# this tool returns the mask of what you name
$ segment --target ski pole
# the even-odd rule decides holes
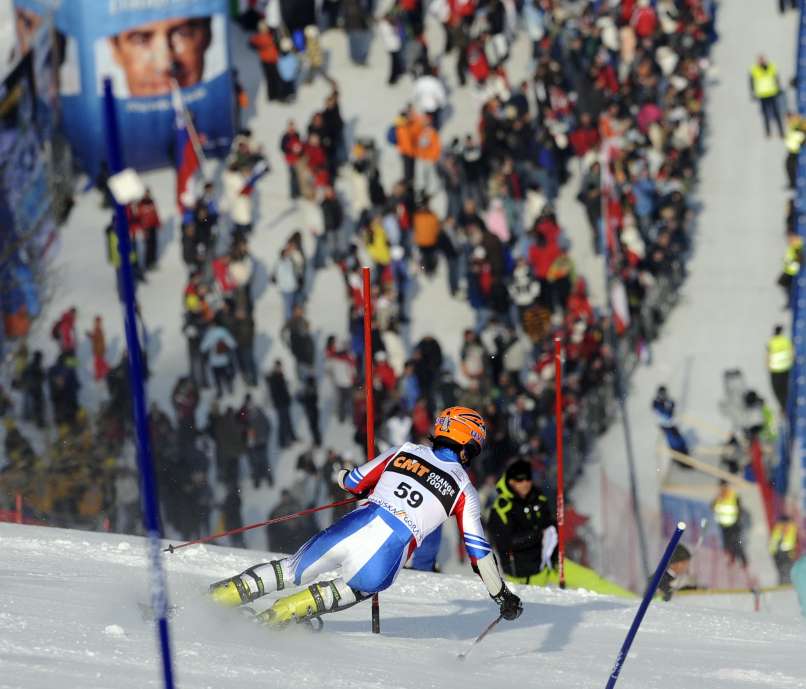
[[[699,524],[700,529],[698,539],[695,545],[694,549],[692,553],[692,559],[698,553],[704,542],[705,535],[709,522],[708,518],[701,518]]]
[[[176,550],[192,545],[205,543],[230,535],[241,533],[252,529],[275,524],[280,523],[328,509],[342,506],[354,503],[361,499],[360,497],[352,497],[324,505],[307,509],[294,513],[281,516],[257,523],[235,529],[214,534],[210,536],[182,543],[175,546],[170,544],[162,551],[172,553]]]
[[[363,320],[364,344],[364,359],[365,373],[364,380],[366,400],[366,430],[367,462],[371,461],[375,457],[374,422],[374,405],[372,335],[372,314],[371,273],[370,268],[365,266],[362,270],[364,311]],[[371,630],[373,634],[380,634],[380,618],[379,595],[376,591],[372,596],[371,607]]]
[[[672,555],[680,540],[686,527],[685,522],[678,522],[677,527],[669,543],[648,587],[623,644],[616,659],[613,669],[606,685],[606,689],[614,689],[622,667],[642,621],[656,591],[663,574],[666,570]]]
[[[690,552],[690,558],[692,563],[704,544],[705,536],[709,521],[706,517],[699,520],[699,530],[698,537],[693,548]]]
[[[490,623],[473,642],[467,650],[457,656],[457,660],[464,660],[468,656],[475,646],[481,642],[503,618],[503,615],[500,615]]]

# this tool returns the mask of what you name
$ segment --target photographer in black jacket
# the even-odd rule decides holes
[[[531,464],[524,460],[517,460],[508,467],[496,485],[498,496],[491,511],[487,527],[503,570],[510,580],[516,583],[530,584],[545,566],[552,568],[556,566],[557,531],[554,511],[548,500],[533,483]]]

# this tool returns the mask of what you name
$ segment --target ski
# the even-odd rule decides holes
[[[312,633],[320,633],[324,626],[324,622],[320,616],[308,618],[296,619],[288,624],[273,626],[265,623],[258,618],[259,612],[247,605],[232,609],[233,612],[252,623],[272,632],[282,631],[290,627],[301,627]],[[150,603],[138,601],[137,606],[144,622],[154,622],[156,617]],[[184,606],[174,605],[169,605],[166,611],[167,620],[173,620],[178,614],[184,610]]]

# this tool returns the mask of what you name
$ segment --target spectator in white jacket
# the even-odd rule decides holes
[[[273,281],[276,285],[283,299],[284,311],[284,323],[290,319],[294,305],[295,305],[300,287],[294,262],[291,253],[294,250],[287,244],[282,250],[273,272]]]
[[[229,275],[235,286],[235,303],[239,302],[251,310],[252,306],[251,291],[251,282],[254,271],[254,261],[252,257],[249,253],[245,242],[240,242],[233,249],[228,268]]]
[[[325,351],[325,370],[336,391],[336,409],[339,422],[343,423],[349,419],[352,413],[353,395],[353,388],[355,384],[355,376],[356,368],[354,360],[343,343],[338,342],[335,336],[329,336]]]
[[[414,91],[413,98],[416,109],[420,112],[429,115],[435,129],[439,130],[441,123],[441,117],[443,109],[447,103],[447,94],[444,86],[432,69],[432,73],[427,73],[417,78],[414,84]]]
[[[548,201],[537,182],[532,182],[527,189],[523,209],[523,226],[526,232],[531,232],[536,221],[540,217],[547,205]]]
[[[387,419],[385,438],[391,447],[397,447],[411,440],[412,419],[410,415],[406,413],[401,404],[397,405],[394,410],[393,414]]]
[[[396,376],[400,378],[404,371],[407,358],[407,351],[406,346],[401,336],[398,332],[398,327],[395,325],[381,333],[382,342],[386,353],[388,362],[394,371]]]
[[[223,190],[222,209],[228,213],[233,226],[233,232],[242,235],[247,235],[252,231],[253,217],[253,203],[251,194],[243,193],[248,179],[248,171],[239,168],[237,164],[233,162],[223,174],[222,179]]]
[[[223,389],[226,388],[228,394],[232,394],[234,372],[232,364],[232,354],[237,345],[231,334],[223,325],[221,319],[217,317],[213,326],[208,329],[203,338],[200,347],[201,352],[206,354],[213,374],[216,386],[216,398],[221,398]]]
[[[372,201],[370,191],[370,172],[371,166],[366,154],[364,146],[355,146],[353,159],[347,173],[351,188],[350,198],[352,215],[357,223],[366,222],[372,206]]]
[[[393,14],[389,13],[382,18],[378,25],[379,34],[383,45],[390,57],[390,73],[387,84],[394,85],[405,71],[405,66],[401,27]]]
[[[540,295],[541,289],[540,283],[536,280],[528,263],[525,258],[519,258],[514,269],[508,286],[508,290],[513,307],[517,310],[517,322],[523,324],[523,317],[527,310],[535,304]]]

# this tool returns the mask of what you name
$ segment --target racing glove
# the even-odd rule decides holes
[[[521,615],[523,608],[520,598],[509,590],[504,583],[500,592],[496,596],[491,596],[495,603],[499,605],[500,614],[507,620],[515,620]]]

